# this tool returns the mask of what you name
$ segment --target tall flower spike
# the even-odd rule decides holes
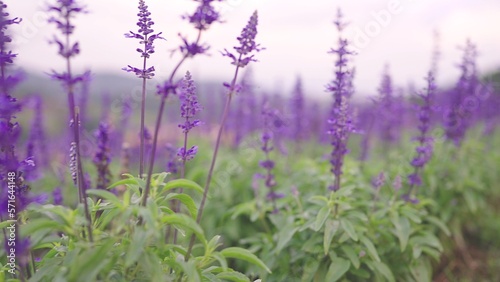
[[[222,55],[228,57],[232,59],[232,64],[244,68],[249,62],[253,61],[255,62],[258,60],[254,59],[254,54],[249,55],[255,51],[258,52],[264,49],[260,45],[255,42],[255,38],[257,34],[258,14],[256,10],[251,17],[246,27],[242,30],[241,34],[237,39],[241,45],[233,47],[239,55],[235,55],[226,49],[223,51]]]
[[[396,109],[396,104],[397,102],[394,96],[394,89],[391,77],[389,73],[389,66],[386,66],[382,77],[381,83],[378,89],[379,95],[378,105],[380,117],[379,122],[381,137],[385,144],[396,142],[398,138],[397,134],[399,130],[396,126],[397,122],[400,118],[397,114]]]
[[[331,171],[335,177],[334,184],[329,187],[330,190],[335,191],[340,189],[343,161],[344,163],[344,157],[348,152],[347,143],[350,133],[354,131],[354,128],[351,115],[349,111],[349,107],[348,100],[351,96],[353,91],[352,80],[352,74],[348,67],[348,57],[354,53],[348,50],[348,41],[342,37],[341,33],[346,25],[343,21],[343,16],[339,8],[335,22],[339,34],[338,45],[338,49],[331,49],[330,53],[337,55],[335,75],[335,79],[327,86],[327,90],[331,92],[334,100],[328,121],[330,126],[328,132],[331,136],[331,143],[333,147],[330,163],[333,165]]]
[[[422,185],[422,173],[425,166],[430,160],[433,154],[433,139],[430,135],[432,109],[436,88],[434,76],[432,72],[429,72],[426,78],[427,85],[425,91],[419,95],[421,98],[422,102],[419,108],[418,114],[419,126],[418,124],[419,135],[415,138],[418,143],[416,150],[416,155],[411,162],[411,164],[414,168],[414,172],[408,176],[408,182],[410,187],[408,193],[402,196],[404,200],[415,203],[419,201],[411,194],[414,188]]]
[[[52,77],[60,81],[65,89],[68,97],[68,102],[70,118],[70,124],[75,124],[72,127],[73,138],[71,147],[72,149],[72,157],[71,164],[72,176],[78,186],[79,202],[83,204],[87,228],[85,236],[92,242],[93,238],[90,212],[87,203],[87,197],[83,179],[84,175],[80,151],[80,117],[79,110],[75,101],[75,85],[88,77],[89,72],[79,75],[75,75],[71,67],[71,59],[80,53],[79,42],[71,42],[71,36],[74,31],[75,27],[72,20],[76,14],[85,12],[84,7],[79,5],[76,0],[57,0],[56,4],[49,6],[49,10],[57,15],[50,18],[48,23],[54,23],[61,32],[63,39],[54,36],[52,43],[58,45],[59,53],[64,59],[66,67],[63,72],[57,72],[53,71]]]
[[[93,160],[94,163],[97,169],[97,174],[98,176],[96,184],[96,189],[106,189],[110,183],[111,173],[109,169],[109,165],[111,161],[110,151],[109,146],[109,127],[107,123],[101,122],[98,129],[95,133],[98,148]]]
[[[151,14],[144,0],[139,0],[139,9],[137,26],[139,27],[137,33],[131,31],[125,34],[125,37],[130,38],[138,39],[141,46],[135,50],[140,53],[143,60],[141,67],[134,67],[129,65],[122,70],[135,73],[136,76],[142,80],[140,126],[140,146],[139,150],[140,154],[139,167],[139,174],[142,178],[143,171],[144,173],[145,160],[144,156],[145,152],[144,128],[145,118],[146,88],[146,80],[151,79],[154,75],[155,70],[154,66],[147,66],[147,61],[154,52],[154,41],[158,39],[165,39],[161,37],[161,32],[154,35],[152,27],[154,24],[150,16]]]
[[[244,67],[251,61],[255,61],[252,55],[244,57],[242,52],[245,51],[247,56],[251,52],[260,50],[254,40],[257,33],[257,11],[255,11],[246,27],[243,30],[242,34],[237,39],[242,43],[240,47],[234,47],[240,54],[237,58],[226,50],[222,55],[224,56],[228,56],[233,59],[232,64],[236,66],[235,72],[231,83],[224,83],[228,90],[228,93],[225,104],[222,117],[216,139],[215,146],[205,186],[196,221],[200,224],[205,205],[217,157],[222,135],[230,110],[230,106],[233,95],[237,92],[238,88],[236,83],[238,78],[238,73],[239,69]],[[190,241],[185,257],[184,256],[185,262],[189,260],[193,246],[194,246],[195,236],[192,234]]]
[[[188,20],[199,32],[199,34],[204,30],[208,29],[212,23],[219,21],[220,15],[212,5],[213,0],[194,0],[200,3],[192,15],[185,15],[181,18]],[[180,51],[187,57],[194,57],[195,55],[202,54],[206,53],[210,47],[205,44],[199,44],[198,40],[194,42],[189,42],[187,38],[180,34],[179,35],[183,42],[183,45],[180,46]]]
[[[197,119],[193,119],[196,115],[202,109],[198,101],[196,94],[196,87],[193,80],[191,75],[188,70],[186,74],[181,86],[181,90],[180,97],[181,105],[180,107],[181,117],[184,118],[184,122],[178,125],[183,131],[185,139],[184,146],[179,149],[177,155],[184,163],[189,160],[193,159],[197,152],[197,146],[192,146],[189,150],[187,147],[187,140],[188,134],[191,129],[200,125],[202,123]]]
[[[290,103],[292,117],[292,121],[290,129],[291,138],[299,144],[305,138],[307,133],[305,128],[307,120],[305,117],[305,106],[306,108],[301,78],[297,77],[292,97]]]
[[[279,116],[278,110],[274,109],[269,106],[268,102],[265,102],[263,106],[262,115],[263,116],[264,128],[261,138],[262,144],[261,150],[265,153],[265,160],[261,161],[259,165],[266,170],[266,174],[261,177],[265,179],[265,185],[269,190],[267,194],[266,198],[272,202],[273,206],[273,213],[277,213],[278,211],[276,203],[277,199],[284,197],[284,194],[275,192],[275,188],[276,184],[275,177],[273,173],[273,169],[275,166],[275,162],[271,160],[270,153],[274,150],[273,146],[274,132],[279,126],[278,124],[281,119]]]
[[[189,71],[188,70],[182,83],[180,96],[179,96],[181,103],[180,109],[181,117],[185,119],[184,123],[177,125],[183,129],[183,133],[187,133],[193,128],[200,125],[202,123],[197,119],[193,119],[196,115],[202,108],[199,104],[196,94],[196,87]]]

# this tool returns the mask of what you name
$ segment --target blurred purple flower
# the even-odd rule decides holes
[[[469,40],[467,40],[466,45],[463,49],[463,54],[462,61],[459,66],[461,73],[460,77],[453,91],[449,92],[449,105],[444,114],[444,124],[446,131],[446,137],[458,146],[460,145],[471,123],[473,114],[478,107],[475,103],[477,102],[477,98],[474,95],[479,82],[476,69],[476,60],[477,54],[476,45]]]
[[[109,145],[109,127],[107,123],[101,122],[98,129],[94,134],[97,142],[97,151],[93,159],[93,162],[97,169],[97,174],[96,189],[105,189],[109,186],[111,178],[111,173],[109,167],[111,160]]]
[[[190,23],[194,25],[196,29],[200,30],[204,30],[208,29],[211,24],[215,22],[219,21],[220,15],[211,4],[216,0],[195,0],[196,2],[200,2],[200,4],[192,15],[185,15],[181,18],[188,19]],[[218,0],[216,1],[222,1]]]
[[[420,95],[422,102],[419,108],[418,115],[419,123],[418,127],[419,131],[419,135],[415,138],[418,142],[416,149],[416,155],[410,163],[415,168],[413,173],[408,176],[408,181],[410,188],[408,193],[410,196],[414,187],[423,185],[421,177],[422,171],[431,158],[433,153],[433,140],[430,134],[430,119],[432,112],[436,88],[434,76],[432,72],[429,72],[426,78],[427,85],[425,90]]]
[[[50,5],[48,10],[56,13],[56,15],[49,18],[48,22],[56,24],[56,28],[60,30],[66,40],[63,40],[56,36],[48,42],[58,45],[58,54],[67,60],[79,54],[80,52],[79,42],[70,42],[69,37],[74,31],[75,27],[71,21],[75,14],[82,13],[86,13],[85,7],[80,5],[76,0],[57,0],[54,5]],[[64,83],[66,87],[70,87],[78,82],[82,81],[87,74],[79,75],[74,75],[68,72],[68,70],[61,73],[52,71],[51,77]]]
[[[186,150],[184,147],[182,147],[178,149],[177,155],[181,160],[186,161],[192,160],[194,158],[198,151],[198,146],[192,146],[191,148]]]
[[[385,174],[382,171],[380,174],[372,179],[371,183],[374,189],[377,190],[385,184],[386,180]]]
[[[273,213],[278,212],[277,206],[275,200],[284,197],[284,194],[278,193],[277,194],[274,188],[276,185],[275,177],[273,173],[273,170],[275,166],[275,162],[271,160],[270,153],[274,150],[272,144],[274,140],[273,137],[273,131],[276,130],[276,125],[275,120],[279,118],[279,113],[277,109],[272,108],[266,99],[263,104],[262,116],[263,118],[263,131],[261,137],[262,145],[261,149],[265,154],[265,159],[258,164],[266,171],[265,175],[259,176],[259,177],[264,179],[265,186],[268,188],[268,192],[266,198],[272,202],[273,206]]]
[[[171,144],[167,144],[166,147],[167,156],[167,160],[166,171],[171,173],[173,174],[177,174],[178,172],[178,167],[179,165],[177,157],[176,159],[177,153],[175,149]]]
[[[62,205],[63,203],[63,196],[61,187],[57,187],[53,190],[52,194],[53,202],[54,205]]]

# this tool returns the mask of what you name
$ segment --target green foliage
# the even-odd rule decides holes
[[[89,242],[84,227],[87,223],[83,214],[83,209],[80,205],[74,209],[62,206],[47,205],[30,207],[26,212],[30,220],[21,227],[21,236],[31,236],[32,249],[40,259],[35,265],[36,271],[29,281],[214,281],[250,281],[248,277],[228,266],[228,261],[234,259],[244,261],[257,266],[266,272],[270,272],[266,265],[250,251],[235,247],[221,248],[220,235],[207,241],[203,228],[196,222],[197,206],[191,195],[183,193],[170,193],[175,188],[185,188],[196,193],[202,193],[203,189],[195,182],[185,179],[166,181],[168,176],[167,172],[153,175],[151,194],[145,207],[140,205],[144,181],[129,175],[111,186],[125,185],[128,189],[120,196],[104,190],[88,190],[88,195],[98,197],[97,201],[89,198],[94,238],[93,242]],[[190,234],[195,234],[198,241],[194,255],[185,261],[186,249],[182,246],[187,244]],[[169,207],[172,200],[177,200],[185,206],[187,213],[174,213]],[[169,244],[171,228],[175,228],[181,235],[182,244]],[[0,222],[3,227],[12,221]]]

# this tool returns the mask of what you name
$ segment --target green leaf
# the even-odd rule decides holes
[[[229,258],[234,258],[246,261],[258,266],[265,270],[269,273],[273,273],[271,271],[259,258],[249,251],[245,249],[237,247],[230,247],[222,250],[220,252],[224,257]]]
[[[204,232],[200,225],[192,218],[189,216],[182,214],[171,214],[173,215],[169,215],[163,216],[162,221],[164,223],[179,225],[192,231],[203,243],[205,246],[207,243],[207,241],[204,235]]]
[[[360,239],[360,240],[366,247],[368,252],[367,252],[376,262],[380,262],[381,261],[378,255],[378,253],[376,249],[371,240],[364,236],[363,235]]]
[[[162,193],[169,190],[177,188],[191,189],[203,194],[204,190],[200,185],[193,181],[186,179],[176,179],[170,181],[166,183],[162,191]]]
[[[193,199],[189,195],[182,193],[183,194],[171,193],[165,197],[165,200],[177,199],[178,200],[186,206],[190,214],[193,219],[196,219],[198,213],[198,209]]]
[[[411,228],[409,220],[405,217],[392,217],[391,219],[393,224],[394,224],[396,230],[396,234],[398,238],[400,243],[400,247],[401,251],[404,251],[408,243],[411,231]]]
[[[275,251],[277,255],[281,252],[281,251],[287,244],[291,239],[296,232],[297,232],[298,228],[294,226],[293,222],[291,222],[282,228],[278,234],[278,241],[277,246]]]
[[[324,206],[322,205],[327,205],[329,201],[328,198],[324,196],[317,195],[312,197],[307,201],[318,205]]]
[[[110,189],[118,186],[125,185],[139,185],[138,180],[134,178],[133,177],[131,178],[123,179],[116,182],[107,187],[107,189]]]
[[[334,282],[338,280],[349,270],[350,266],[350,262],[344,259],[337,257],[333,259],[332,258],[332,263],[330,265],[324,281]]]
[[[239,204],[233,208],[231,210],[232,216],[231,214],[231,219],[235,219],[242,214],[249,215],[256,210],[255,205],[255,201],[249,201],[251,202],[246,202]]]
[[[428,262],[427,260],[417,260],[410,266],[410,270],[412,274],[416,281],[421,282],[429,282],[433,280],[431,278],[432,274],[432,270],[431,266]]]
[[[425,219],[439,228],[448,236],[451,236],[451,233],[447,226],[439,219],[433,216],[427,216]]]
[[[474,213],[477,211],[477,198],[473,191],[469,190],[465,190],[463,196],[464,194],[464,198],[471,212]]]
[[[430,233],[425,233],[419,236],[413,236],[410,240],[411,243],[423,246],[429,246],[434,248],[442,252],[443,250],[442,244],[436,236]]]
[[[146,244],[146,239],[147,235],[146,231],[140,228],[136,228],[131,240],[129,248],[127,250],[125,258],[125,267],[127,268],[133,265],[143,253],[144,249],[144,245]]]
[[[123,206],[122,202],[120,201],[116,195],[108,191],[99,189],[89,189],[91,190],[86,190],[86,193],[92,195],[94,195],[109,201],[109,202],[113,204],[117,207],[121,209]]]
[[[196,262],[194,260],[190,260],[187,262],[183,262],[185,261],[180,262],[181,266],[182,266],[183,270],[187,277],[187,281],[192,282],[201,282],[201,276],[196,266]]]
[[[372,264],[376,272],[380,273],[381,274],[390,282],[395,282],[395,279],[393,274],[389,267],[384,263],[379,261],[373,261]]]
[[[331,211],[331,208],[328,206],[323,206],[319,211],[316,217],[316,219],[314,224],[311,228],[315,231],[319,231],[322,227],[327,218]]]
[[[112,249],[114,244],[113,240],[108,240],[103,244],[95,245],[93,248],[86,250],[82,253],[78,254],[73,261],[74,263],[78,263],[78,267],[72,267],[68,277],[68,281],[94,281],[100,270],[106,266],[105,261],[109,258],[111,249]]]
[[[236,282],[250,282],[250,279],[240,272],[233,271],[231,272],[222,272],[216,275],[217,278],[224,279]]]
[[[324,253],[325,255],[328,254],[332,240],[338,229],[339,229],[340,223],[338,220],[327,220],[325,226],[325,230],[323,243]]]
[[[345,244],[341,246],[341,248],[344,253],[350,260],[354,267],[357,269],[360,267],[360,262],[359,257],[354,250],[350,245]]]
[[[44,219],[40,218],[40,219],[31,220],[27,223],[21,226],[21,236],[25,236],[33,234],[40,231],[49,230],[53,232],[60,231],[64,232],[68,232],[70,230],[67,230],[64,226],[57,222],[49,219]]]
[[[340,221],[343,229],[349,236],[352,240],[357,241],[358,241],[358,236],[356,232],[352,223],[348,219],[344,218],[343,217]]]
[[[18,222],[15,220],[5,220],[7,221],[0,222],[0,229],[1,229],[5,228],[9,226],[13,223]]]
[[[422,221],[420,217],[420,216],[416,210],[407,206],[403,206],[401,209],[401,214],[405,216],[414,222],[418,224],[420,224]]]
[[[314,276],[316,273],[319,267],[319,260],[313,259],[306,261],[302,275],[301,282],[309,282],[313,281]]]
[[[97,220],[96,219],[95,225],[96,227],[101,229],[104,230],[111,221],[113,221],[114,218],[121,214],[121,211],[118,209],[112,209],[108,210],[105,210]]]

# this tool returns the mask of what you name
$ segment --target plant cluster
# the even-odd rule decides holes
[[[473,267],[475,261],[468,253],[469,240],[480,242],[475,246],[500,250],[500,244],[491,243],[500,230],[496,202],[500,199],[499,176],[492,170],[500,161],[500,153],[492,149],[498,140],[499,89],[491,82],[481,80],[476,69],[476,45],[467,40],[456,86],[450,89],[439,88],[436,84],[438,58],[436,49],[422,90],[400,96],[386,66],[376,98],[364,103],[355,102],[354,65],[355,55],[343,33],[347,25],[340,8],[333,23],[339,36],[336,45],[329,53],[334,55],[332,80],[326,85],[327,107],[308,98],[303,81],[298,77],[290,97],[257,93],[250,66],[257,61],[257,53],[265,49],[257,42],[259,15],[254,11],[232,49],[220,52],[235,67],[229,81],[223,83],[223,98],[218,100],[199,87],[183,63],[206,53],[211,47],[202,41],[202,35],[222,20],[215,0],[196,0],[195,12],[181,16],[197,31],[195,40],[179,34],[181,44],[176,49],[181,55],[166,79],[156,86],[156,96],[150,97],[147,81],[152,79],[156,70],[148,61],[162,37],[145,0],[138,0],[138,30],[128,32],[125,37],[138,40],[142,65],[122,68],[140,78],[141,98],[137,122],[139,129],[129,122],[134,116],[130,100],[124,100],[117,120],[109,113],[110,97],[104,95],[101,121],[87,111],[90,73],[74,74],[72,60],[81,52],[79,43],[73,39],[75,17],[88,12],[78,0],[54,0],[47,10],[54,15],[49,20],[61,34],[52,39],[66,68],[49,76],[60,82],[68,101],[67,127],[58,141],[45,131],[47,113],[45,100],[35,95],[22,100],[15,97],[15,88],[23,76],[12,69],[17,54],[10,50],[12,39],[8,32],[10,25],[23,23],[6,12],[7,5],[0,1],[0,225],[4,247],[0,251],[0,281],[365,281],[431,281],[442,274],[441,268],[454,272],[447,264],[458,252],[466,266]],[[16,118],[33,112],[33,121],[26,138],[22,138],[23,129]],[[162,137],[169,124],[176,130],[176,144]],[[159,107],[155,116],[148,114],[147,101],[155,101]],[[97,125],[92,134],[85,134],[93,122]],[[500,279],[492,272],[488,279]]]

